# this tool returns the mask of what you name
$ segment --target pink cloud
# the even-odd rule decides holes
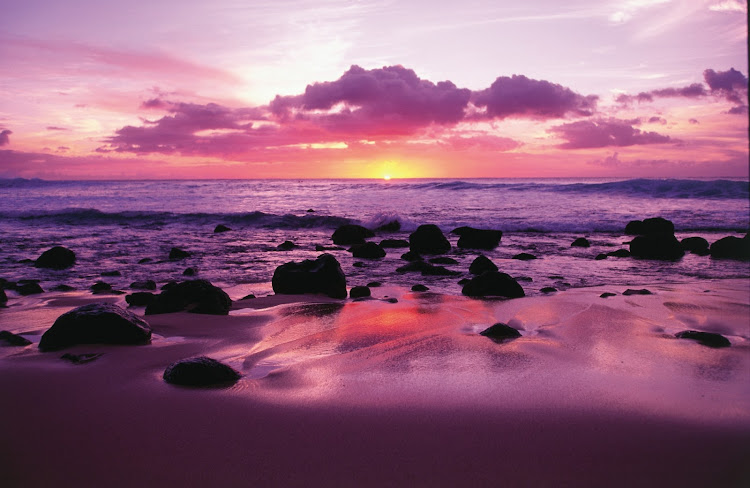
[[[585,96],[576,93],[566,87],[543,80],[530,79],[522,75],[514,75],[510,77],[498,77],[489,88],[474,93],[472,99],[473,104],[478,107],[486,108],[486,117],[502,119],[509,117],[525,117],[541,119],[560,118],[570,115],[588,116],[594,113],[598,97],[593,95]]]
[[[1,131],[0,132],[0,146],[6,145],[9,144],[9,137],[12,133],[12,131],[6,129]]]
[[[70,131],[70,129],[62,127],[53,126],[49,126],[45,128],[49,131]]]
[[[610,118],[606,119],[578,121],[554,127],[549,131],[558,135],[568,141],[558,146],[564,149],[576,149],[610,147],[620,147],[637,145],[679,142],[667,136],[653,132],[649,132],[634,128],[631,121]]]

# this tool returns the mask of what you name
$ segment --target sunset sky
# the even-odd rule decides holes
[[[400,177],[530,177],[563,176],[671,177],[748,176],[747,3],[739,0],[535,0],[519,1],[213,0],[131,0],[125,3],[96,0],[28,0],[3,3],[0,27],[0,177],[37,177],[46,179]]]

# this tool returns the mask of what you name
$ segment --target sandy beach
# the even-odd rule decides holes
[[[387,287],[373,289],[373,299],[358,301],[312,296],[272,296],[236,301],[228,317],[175,313],[144,317],[153,329],[152,344],[140,346],[77,345],[58,352],[40,352],[37,345],[41,336],[60,314],[85,303],[104,301],[126,306],[122,297],[51,293],[21,299],[11,295],[7,308],[0,310],[0,329],[20,334],[33,342],[25,347],[0,346],[0,412],[5,420],[0,445],[4,486],[570,486],[746,486],[750,479],[750,299],[748,280],[720,280],[690,284],[646,286],[653,294],[624,296],[622,287],[579,288],[552,295],[505,300],[482,300]],[[175,360],[204,354],[230,365],[244,375],[233,387],[197,389],[173,386],[162,381],[163,370]],[[731,341],[731,348],[713,349],[673,335],[687,329],[721,333]],[[520,330],[522,338],[498,344],[478,333],[498,321]],[[104,353],[95,361],[77,365],[59,358],[64,353]]]

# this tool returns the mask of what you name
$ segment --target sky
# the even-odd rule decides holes
[[[0,177],[64,179],[263,178],[670,177],[748,176],[748,103],[747,2],[737,0],[527,0],[523,1],[267,0],[130,0],[124,3],[105,0],[0,0]]]

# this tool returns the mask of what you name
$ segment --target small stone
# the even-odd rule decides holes
[[[653,294],[652,292],[647,289],[626,289],[622,294],[626,296],[635,295],[649,295]]]
[[[16,292],[22,296],[26,296],[36,294],[40,294],[44,292],[42,288],[38,283],[34,282],[28,282],[23,284],[16,286]]]
[[[107,271],[100,273],[101,276],[106,277],[117,277],[122,276],[121,272],[116,270],[112,270],[114,271]]]
[[[36,261],[34,265],[38,268],[61,269],[65,269],[74,265],[76,261],[76,256],[74,252],[62,246],[56,246],[44,252]]]
[[[582,237],[580,238],[575,239],[571,245],[571,247],[581,247],[586,248],[590,247],[590,242],[585,238]]]
[[[241,298],[241,300],[251,299],[255,299],[256,297],[255,295],[251,293]]]
[[[696,340],[700,344],[708,347],[717,348],[727,347],[731,346],[730,341],[725,337],[719,334],[692,330],[687,330],[675,334],[675,337],[679,338]]]
[[[626,258],[631,256],[631,252],[628,250],[624,249],[620,249],[615,251],[607,253],[606,256],[611,257]]]
[[[76,354],[66,353],[61,356],[61,359],[67,360],[76,365],[83,364],[94,361],[103,355],[103,353],[90,353]]]
[[[98,281],[95,283],[90,287],[91,291],[95,292],[108,291],[112,290],[112,285],[108,283],[102,281]]]
[[[430,289],[426,286],[422,284],[416,284],[411,287],[411,289],[412,291],[417,292],[425,292],[429,290]]]
[[[291,241],[287,240],[284,241],[284,242],[276,246],[276,249],[282,251],[286,251],[291,250],[297,247],[299,247]]]
[[[151,280],[146,280],[144,281],[137,281],[130,284],[130,288],[135,289],[150,290],[154,290],[156,289],[156,285],[155,281]]]
[[[229,231],[233,230],[232,229],[222,224],[220,224],[216,226],[213,232],[216,233],[221,233]]]
[[[147,306],[151,304],[154,300],[156,295],[152,293],[148,292],[136,292],[125,296],[125,299],[128,304],[132,306]]]
[[[173,247],[170,251],[169,255],[169,259],[172,260],[179,260],[187,258],[191,256],[191,253],[189,252],[176,247]]]
[[[550,293],[557,292],[557,289],[553,287],[545,287],[540,290],[543,293]]]
[[[9,331],[2,330],[4,331],[0,331],[0,340],[6,343],[11,346],[15,346],[20,347],[32,344],[31,341],[17,334],[12,333]]]
[[[58,284],[50,290],[55,291],[64,292],[73,291],[76,289],[75,288],[69,285],[65,284]]]
[[[521,336],[520,332],[514,328],[502,323],[497,323],[479,333],[481,335],[490,338],[495,342],[500,343],[517,338]]]
[[[537,257],[531,254],[527,253],[520,253],[513,256],[512,259],[523,260],[525,260],[524,261],[537,259]]]
[[[197,268],[192,267],[188,267],[183,271],[183,275],[186,276],[190,276],[188,277],[194,276],[198,273]]]
[[[469,268],[469,272],[473,274],[481,274],[487,271],[498,271],[497,267],[490,259],[483,255],[480,255],[472,262]]]
[[[429,259],[429,262],[433,264],[452,265],[459,264],[458,261],[452,258],[448,257],[437,257]]]
[[[203,356],[193,358],[185,359],[176,362],[167,367],[163,375],[163,379],[168,383],[183,386],[207,387],[214,386],[228,386],[237,382],[240,378],[241,374],[229,366],[209,357]]]
[[[600,295],[601,298],[606,298],[614,296],[616,296],[616,293],[609,292],[605,292]]]
[[[595,258],[595,260],[603,260],[608,258],[607,254],[603,253],[599,253]]]
[[[138,261],[138,264],[145,264],[151,262],[152,262],[152,258],[150,258],[146,257],[148,258],[143,258]]]
[[[371,297],[371,292],[368,286],[356,286],[351,288],[350,293],[350,298],[354,299],[355,298]]]
[[[382,283],[378,281],[374,281],[367,284],[367,286],[371,288],[375,287],[379,287],[382,286]]]

